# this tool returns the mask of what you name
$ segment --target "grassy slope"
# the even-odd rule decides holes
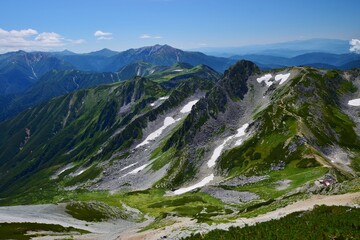
[[[0,239],[10,239],[29,240],[35,237],[45,236],[49,236],[49,234],[54,235],[68,235],[72,236],[73,235],[89,233],[89,232],[84,230],[78,229],[71,227],[64,227],[59,225],[51,224],[29,223],[0,223]],[[32,232],[31,234],[27,234],[28,232]]]
[[[272,164],[277,164],[281,161],[286,163],[297,162],[287,167],[301,170],[319,166],[318,159],[325,159],[322,150],[326,147],[337,146],[350,149],[356,154],[359,149],[359,139],[354,130],[354,124],[348,116],[341,111],[339,100],[342,95],[354,92],[354,86],[349,82],[340,78],[338,72],[328,72],[324,76],[313,70],[308,70],[303,76],[293,79],[289,88],[279,88],[273,95],[273,104],[255,116],[258,127],[254,135],[242,145],[226,152],[222,156],[219,162],[219,167],[223,172],[227,172],[229,176],[235,176],[241,174],[267,174]],[[306,101],[302,99],[306,95]]]
[[[309,70],[305,78],[292,79],[291,88],[280,88],[275,93],[272,105],[255,116],[259,128],[255,136],[240,146],[224,153],[219,162],[219,170],[232,177],[240,175],[269,174],[269,179],[254,184],[231,188],[235,190],[256,192],[262,200],[239,206],[235,205],[231,207],[240,211],[247,209],[247,216],[278,207],[280,205],[296,199],[296,195],[280,203],[273,203],[274,199],[284,195],[309,181],[313,181],[326,173],[327,169],[320,166],[316,159],[324,157],[318,149],[331,143],[337,144],[343,147],[356,148],[358,139],[354,136],[353,123],[339,108],[338,102],[327,103],[329,96],[321,94],[329,93],[337,98],[344,94],[354,91],[354,87],[349,83],[339,78],[336,72],[329,72],[324,76],[320,75],[315,71]],[[95,200],[121,208],[123,203],[147,213],[156,218],[159,225],[164,218],[170,214],[195,218],[203,222],[220,221],[212,219],[212,216],[223,215],[233,212],[220,201],[206,194],[197,192],[189,193],[179,196],[167,196],[164,182],[168,181],[167,177],[157,184],[158,189],[151,189],[137,192],[110,194],[105,191],[95,191],[91,192],[83,190],[68,192],[53,187],[50,181],[46,187],[48,194],[42,195],[43,191],[35,192],[38,185],[43,184],[41,177],[45,174],[50,175],[56,167],[40,171],[32,178],[31,184],[37,187],[30,189],[31,193],[10,203],[23,203],[71,201],[87,201]],[[158,158],[153,165],[153,169],[157,169],[168,163],[170,157],[173,163],[172,169],[182,170],[181,157],[186,158],[186,152],[179,152],[175,146],[171,146],[164,151],[164,147],[169,141],[168,137],[152,154],[152,158]],[[334,135],[326,136],[320,132],[308,135],[309,131],[316,132],[315,122],[325,129],[335,129]],[[300,93],[304,93],[308,97],[315,97],[310,101],[317,103],[312,105],[296,102]],[[278,180],[291,179],[290,186],[283,190],[276,190]],[[286,162],[286,167],[279,171],[269,171],[271,164],[278,164],[280,160]],[[296,151],[290,152],[288,147],[293,143],[298,144],[301,138],[308,140],[308,144],[300,144]],[[184,91],[178,93],[174,89],[173,96],[168,101],[171,107],[172,98],[177,101],[184,98]],[[327,124],[319,124],[321,120],[313,117],[319,108],[321,110]],[[316,94],[311,92],[303,91],[305,86],[308,90],[314,87],[324,90]],[[181,173],[175,181],[182,182],[186,180],[187,175]],[[96,175],[97,169],[93,167],[83,174]],[[64,180],[63,184],[74,184],[82,179],[74,179],[75,183]],[[174,129],[174,135],[181,133],[181,129]],[[351,136],[351,142],[346,140],[346,136]],[[79,136],[88,135],[85,130]],[[236,100],[236,92],[231,94]],[[183,90],[193,91],[191,87]],[[88,100],[89,107],[94,105]],[[183,126],[190,123],[185,120]],[[319,139],[318,145],[312,146]],[[202,156],[200,152],[198,156],[200,160]],[[60,179],[68,173],[64,172]],[[210,93],[207,97],[214,97]],[[329,103],[333,107],[328,109]],[[25,190],[20,188],[19,193]],[[92,141],[86,138],[85,141]],[[119,126],[122,122],[118,121]],[[98,125],[101,129],[102,124]]]
[[[319,239],[360,239],[360,209],[354,208],[336,206],[330,207],[324,206],[320,206],[309,212],[297,212],[286,216],[278,220],[272,220],[268,222],[260,223],[254,226],[246,226],[242,228],[232,227],[228,231],[220,230],[214,230],[204,235],[196,234],[190,237],[186,238],[187,240],[204,239],[209,240],[214,239],[218,240],[219,239],[229,240],[234,239],[252,239],[256,240],[269,239]]]

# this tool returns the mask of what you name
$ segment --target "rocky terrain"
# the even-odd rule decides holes
[[[254,223],[280,217],[293,211],[311,209],[315,204],[356,205],[359,197],[360,123],[358,119],[360,111],[360,76],[358,70],[344,71],[326,70],[307,67],[291,67],[263,72],[255,63],[243,60],[228,68],[222,76],[203,66],[198,66],[199,71],[184,65],[143,77],[76,91],[56,98],[36,106],[0,123],[0,205],[31,205],[33,206],[0,207],[0,222],[42,222],[76,227],[94,233],[75,237],[81,239],[117,239],[156,239],[161,237],[180,238],[195,232]],[[99,216],[94,223],[88,219],[89,212]],[[58,205],[33,205],[42,203],[61,203]],[[135,233],[142,228],[145,232]]]

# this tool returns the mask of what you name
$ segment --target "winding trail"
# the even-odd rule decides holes
[[[324,205],[331,206],[335,205],[342,206],[347,206],[360,207],[359,205],[354,203],[355,200],[359,201],[360,197],[360,191],[355,193],[350,193],[339,195],[315,195],[307,199],[298,201],[290,204],[285,207],[263,214],[253,218],[240,218],[235,220],[234,222],[215,225],[199,224],[188,218],[174,218],[177,222],[174,224],[161,229],[157,229],[140,232],[136,231],[140,229],[130,229],[120,234],[117,240],[138,240],[142,239],[147,240],[154,240],[166,236],[170,239],[176,239],[187,236],[185,228],[193,231],[205,233],[215,229],[227,229],[232,226],[242,227],[246,224],[249,225],[253,225],[257,223],[269,221],[273,219],[278,219],[294,212],[310,210],[316,205]]]
[[[73,236],[77,239],[87,240],[94,239],[116,239],[127,240],[148,239],[146,240],[159,239],[165,236],[170,239],[175,239],[186,236],[191,232],[187,230],[205,233],[214,229],[227,229],[231,226],[237,226],[252,225],[258,223],[280,218],[296,211],[303,211],[312,209],[316,205],[336,205],[360,207],[355,201],[359,201],[360,197],[360,192],[337,195],[315,195],[305,200],[302,200],[292,203],[287,206],[253,218],[240,218],[230,223],[208,225],[203,223],[197,223],[190,218],[174,217],[169,220],[176,220],[175,224],[159,229],[154,229],[142,232],[137,232],[142,228],[149,224],[153,220],[149,219],[142,223],[136,223],[120,220],[111,222],[95,223],[90,223],[72,218],[71,216],[64,212],[65,204],[53,205],[54,204],[20,206],[0,207],[0,222],[32,222],[54,224],[58,224],[66,227],[70,226],[90,231],[94,233],[78,236]],[[52,239],[50,236],[45,239]]]

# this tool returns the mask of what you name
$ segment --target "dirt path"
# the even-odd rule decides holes
[[[231,226],[237,226],[241,227],[245,225],[252,225],[258,223],[280,218],[294,212],[310,210],[316,205],[325,205],[330,206],[334,205],[349,206],[360,206],[353,202],[360,199],[360,192],[356,193],[351,193],[340,195],[314,195],[308,199],[295,202],[283,208],[281,208],[253,218],[240,218],[231,223],[214,225],[200,224],[195,223],[195,221],[188,218],[176,218],[177,223],[174,224],[161,229],[150,230],[143,232],[136,232],[136,229],[132,229],[124,232],[117,238],[123,240],[155,240],[165,236],[169,239],[176,239],[187,236],[192,232],[200,232],[204,233],[216,229],[227,229]]]
[[[64,226],[70,226],[91,231],[93,233],[80,236],[73,236],[77,239],[87,240],[96,239],[147,240],[159,239],[165,236],[169,239],[176,239],[187,236],[192,232],[201,232],[205,233],[214,229],[227,229],[231,226],[237,226],[252,225],[257,223],[279,218],[297,211],[303,211],[312,209],[316,205],[338,205],[355,206],[360,207],[353,201],[359,202],[360,196],[360,192],[340,195],[314,195],[308,199],[295,202],[287,206],[253,218],[240,218],[231,223],[213,225],[201,224],[197,223],[189,218],[183,218],[175,217],[171,220],[177,221],[173,225],[167,226],[160,229],[150,230],[142,232],[137,232],[142,228],[151,223],[150,220],[139,224],[122,221],[103,223],[89,223],[75,219],[64,212],[64,206],[51,204],[43,205],[16,206],[8,207],[0,207],[0,222],[33,222],[54,224],[58,224]],[[51,237],[42,239],[53,239]]]

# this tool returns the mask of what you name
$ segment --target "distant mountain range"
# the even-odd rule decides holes
[[[65,70],[69,69],[74,68],[70,63],[65,62],[57,57],[49,53],[41,53],[37,52],[33,53],[27,53],[23,51],[19,51],[17,52],[13,52],[0,55],[0,95],[5,95],[20,92],[25,90],[40,79],[44,74],[51,70]]]
[[[180,50],[167,45],[157,45],[135,49],[130,49],[122,52],[118,52],[106,49],[84,54],[77,54],[67,50],[60,52],[32,52],[28,53],[23,51],[13,52],[0,55],[0,95],[6,95],[24,91],[41,78],[46,73],[51,70],[66,70],[75,69],[83,71],[100,72],[129,72],[129,68],[134,67],[142,62],[143,67],[139,68],[141,72],[145,65],[149,64],[153,65],[153,70],[158,67],[169,67],[179,62],[183,62],[195,66],[201,64],[207,65],[217,71],[222,72],[237,61],[243,59],[252,61],[258,64],[260,68],[265,69],[281,68],[287,66],[295,66],[304,65],[330,69],[335,68],[344,70],[359,67],[360,55],[352,53],[338,54],[336,53],[345,51],[345,41],[341,40],[309,40],[305,41],[300,41],[254,47],[239,51],[235,49],[231,49],[232,54],[228,57],[219,57],[211,56],[198,52],[192,52]],[[297,52],[296,57],[281,56],[275,52],[281,47],[283,52]],[[248,54],[236,55],[237,52],[254,52],[254,54]],[[130,78],[134,76],[123,74],[125,79]],[[139,75],[144,76],[145,72]]]
[[[91,71],[117,71],[121,68],[132,63],[135,63],[140,61],[149,63],[160,66],[170,66],[178,62],[185,62],[195,66],[195,65],[204,64],[209,66],[220,72],[224,71],[228,67],[235,62],[234,60],[227,58],[208,56],[200,52],[190,52],[177,49],[167,45],[155,45],[148,47],[144,47],[136,49],[130,49],[119,53],[106,49],[105,49],[87,54],[74,54],[58,55],[61,59],[73,65],[80,70]]]
[[[199,48],[195,50],[200,51],[210,55],[228,57],[235,55],[247,55],[251,54],[262,55],[267,55],[285,57],[289,58],[297,56],[302,54],[316,52],[323,52],[336,54],[340,54],[349,53],[349,40],[330,39],[326,39],[318,38],[316,39],[300,40],[284,42],[280,43],[251,45],[240,47],[214,48]]]
[[[250,55],[236,55],[231,57],[231,59],[239,60],[244,59],[252,61],[258,64],[261,68],[265,69],[269,69],[278,68],[289,66],[311,66],[320,68],[331,69],[335,69],[346,70],[358,67],[360,67],[360,54],[351,53],[343,54],[335,54],[329,53],[315,52],[313,53],[308,53],[300,55],[290,58],[274,56],[266,55],[258,55],[254,54]]]
[[[65,223],[89,229],[92,238],[107,239],[109,235],[120,239],[128,233],[129,226],[156,230],[161,238],[176,239],[208,224],[213,228],[243,224],[243,219],[253,220],[252,215],[264,220],[262,213],[275,217],[273,210],[283,214],[284,206],[293,202],[297,206],[308,197],[323,201],[319,196],[349,198],[341,204],[348,204],[359,197],[360,155],[360,69],[342,70],[326,70],[306,66],[319,66],[323,68],[352,68],[360,63],[359,55],[314,52],[291,57],[263,55],[243,55],[226,58],[209,56],[198,52],[187,52],[167,46],[156,45],[118,53],[107,49],[85,54],[77,54],[67,51],[52,53],[35,53],[17,52],[0,55],[0,81],[3,87],[0,97],[0,206],[19,205],[27,214],[17,208],[20,214],[15,218],[11,208],[0,208],[0,222],[5,220],[20,219],[27,226],[30,220],[53,221],[55,215]],[[192,226],[181,225],[181,236],[169,228],[180,221]],[[0,225],[0,239],[8,239],[9,230]],[[99,226],[108,232],[99,233],[90,221],[102,221]],[[34,217],[34,213],[44,213],[44,217]],[[254,60],[259,65],[247,60],[236,61],[243,58]],[[348,232],[357,232],[354,225]],[[231,62],[236,62],[221,73]],[[44,207],[47,212],[36,210]],[[54,204],[31,206],[46,203]],[[54,233],[47,231],[43,235]]]
[[[131,78],[138,73],[129,72],[129,68],[134,67],[141,62],[153,65],[154,68],[161,67],[169,67],[180,62],[185,62],[194,66],[201,64],[205,64],[219,72],[222,72],[237,60],[233,59],[209,56],[199,52],[189,52],[174,48],[167,45],[154,45],[156,46],[145,47],[137,49],[132,49],[122,52],[117,52],[107,49],[103,49],[99,51],[83,54],[78,54],[68,51],[50,53],[46,52],[32,52],[28,53],[23,51],[13,52],[0,55],[0,96],[22,92],[26,90],[46,73],[51,70],[67,70],[74,69],[82,71],[101,72],[119,72],[124,73],[121,80]],[[155,69],[148,71],[149,73]]]
[[[38,81],[33,84],[25,91],[0,97],[0,120],[8,118],[25,109],[46,101],[52,98],[70,93],[81,89],[93,87],[104,84],[110,84],[129,79],[131,79],[135,76],[147,77],[159,81],[164,88],[171,88],[176,86],[185,79],[193,77],[201,77],[214,81],[220,77],[220,74],[211,68],[204,65],[193,66],[185,63],[177,63],[170,67],[164,66],[157,66],[149,63],[141,62],[137,62],[128,65],[122,68],[117,72],[105,72],[101,73],[75,70],[52,70],[43,75]]]

